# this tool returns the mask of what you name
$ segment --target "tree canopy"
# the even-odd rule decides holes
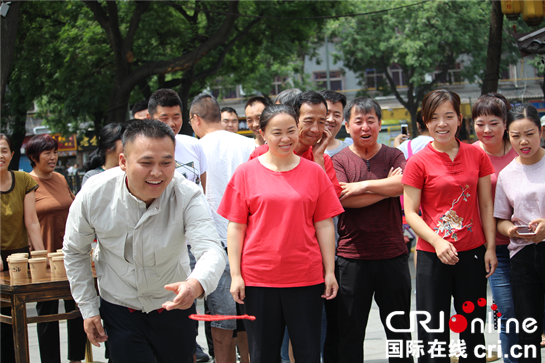
[[[364,88],[366,70],[374,69],[376,73],[384,73],[384,82],[376,87],[383,94],[394,94],[397,99],[409,112],[413,121],[415,120],[417,110],[426,93],[436,88],[439,82],[460,82],[466,79],[470,82],[478,82],[482,78],[485,65],[491,4],[484,1],[430,1],[418,3],[411,1],[397,0],[388,2],[368,1],[351,3],[359,10],[370,12],[399,7],[397,10],[389,12],[387,16],[377,13],[330,23],[330,33],[338,39],[337,48],[339,52],[337,57],[342,59],[346,67],[356,73]],[[387,68],[395,63],[402,71],[406,79],[406,89],[396,88],[396,83]],[[459,76],[454,78],[448,70],[459,69]],[[412,134],[417,135],[416,123],[412,122]],[[507,65],[511,59],[504,59]],[[512,37],[505,40],[512,42]]]
[[[157,2],[139,1],[120,2],[110,1],[30,2],[22,3],[13,67],[7,88],[12,90],[6,98],[6,116],[15,112],[16,99],[24,95],[25,105],[21,109],[29,109],[33,100],[38,100],[42,115],[54,130],[67,133],[69,123],[73,128],[84,122],[93,121],[96,130],[109,122],[126,120],[129,104],[148,97],[159,87],[176,88],[186,105],[190,97],[210,86],[220,76],[228,86],[230,81],[243,84],[246,90],[270,90],[275,73],[295,68],[294,61],[308,50],[310,41],[324,25],[325,20],[307,19],[278,19],[284,17],[302,17],[333,15],[341,3],[336,2],[234,1],[212,1],[190,0]]]
[[[22,141],[27,110],[31,109],[34,101],[38,102],[40,114],[54,131],[66,133],[74,131],[80,125],[88,126],[90,121],[98,131],[105,123],[125,120],[128,115],[129,104],[148,97],[159,87],[176,88],[186,107],[190,97],[215,84],[219,76],[227,87],[232,82],[243,84],[246,92],[270,90],[276,72],[283,73],[297,68],[297,61],[309,48],[310,42],[323,27],[325,20],[309,19],[284,19],[288,17],[310,17],[334,14],[343,4],[335,1],[319,2],[253,1],[213,1],[189,0],[152,2],[144,1],[104,1],[22,2],[18,19],[17,40],[13,48],[13,65],[8,77],[6,96],[2,100],[2,127],[17,135],[14,148],[18,149]],[[184,122],[185,132],[191,132],[188,125]]]

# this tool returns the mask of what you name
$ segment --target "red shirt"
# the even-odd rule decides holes
[[[512,148],[506,155],[499,157],[487,154],[494,168],[494,174],[491,175],[492,193],[492,200],[495,200],[495,195],[496,187],[498,176],[501,170],[507,166],[512,160],[518,156],[514,148]],[[503,245],[509,245],[510,241],[509,237],[503,235],[496,230],[496,246]],[[478,141],[472,145],[482,150],[480,145],[480,141]]]
[[[421,189],[421,203],[422,217],[426,224],[445,240],[451,242],[459,252],[473,249],[485,244],[485,238],[480,218],[477,188],[479,178],[493,174],[494,169],[488,157],[484,151],[467,144],[458,141],[460,148],[453,162],[446,153],[435,150],[430,144],[409,159],[401,183]],[[418,238],[417,249],[429,252],[436,252],[434,248],[425,240]]]
[[[340,197],[342,190],[338,181],[330,156],[324,153],[324,163],[325,171],[331,182],[338,197]],[[269,149],[268,144],[264,144],[255,149],[250,156],[249,161],[257,157],[266,153]],[[311,161],[314,161],[314,156],[312,150],[312,146],[308,150],[303,153],[300,157],[304,158]]]
[[[346,258],[362,260],[380,260],[393,258],[407,253],[407,248],[403,237],[401,207],[399,197],[387,198],[369,206],[360,208],[346,208],[345,212],[339,218],[338,229],[339,237],[337,255]],[[348,147],[343,149],[333,157],[333,162],[338,178],[342,182],[351,183],[366,180],[372,180],[383,179],[387,177],[391,167],[395,168],[399,167],[404,168],[406,163],[404,155],[400,150],[383,145],[381,149],[371,159],[366,160],[358,156]]]
[[[246,286],[269,287],[293,287],[310,286],[322,283],[324,279],[322,257],[316,236],[315,223],[332,217],[344,212],[331,183],[319,165],[302,158],[298,166],[287,172],[275,172],[263,166],[257,158],[239,166],[227,186],[218,210],[220,215],[233,222],[247,224],[247,228],[242,248],[241,271]]]

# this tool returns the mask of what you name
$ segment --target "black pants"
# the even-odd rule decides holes
[[[101,299],[100,313],[104,323],[105,332],[108,337],[110,354],[112,360],[116,363],[192,363],[195,352],[195,343],[196,339],[195,322],[189,319],[188,315],[196,313],[195,305],[186,310],[153,311],[148,314],[138,311],[130,312],[128,308],[110,303]]]
[[[460,362],[485,362],[487,357],[479,358],[475,357],[475,346],[485,344],[484,329],[480,324],[475,324],[475,333],[471,333],[472,321],[477,318],[486,321],[486,306],[480,307],[478,303],[479,299],[486,299],[487,294],[486,289],[487,282],[484,261],[485,248],[482,246],[475,249],[458,253],[459,262],[454,265],[447,265],[442,263],[434,252],[417,251],[417,311],[427,311],[432,319],[426,324],[431,329],[439,329],[442,323],[443,327],[442,332],[428,332],[419,322],[425,318],[419,314],[418,339],[423,341],[424,347],[424,355],[419,358],[419,362],[450,362],[449,355],[450,332],[449,325],[451,302],[451,295],[454,299],[454,306],[457,313],[465,317],[467,321],[467,328],[460,334],[459,339],[465,341],[467,358],[460,357]],[[428,354],[429,344],[436,339],[440,343],[446,343],[445,357],[432,357]],[[466,302],[473,304],[473,311],[469,313],[464,312],[463,307]],[[440,312],[443,312],[443,321],[440,320]],[[482,349],[477,353],[483,353]]]
[[[315,286],[287,288],[246,287],[245,308],[247,314],[257,316],[255,321],[245,321],[245,327],[247,331],[251,363],[278,363],[280,359],[280,351],[286,325],[292,342],[295,360],[299,363],[320,363],[320,344],[321,318],[323,306],[323,301],[321,297],[324,291],[324,284],[314,285]]]
[[[13,332],[12,325],[3,323],[1,323],[1,328],[0,335],[1,333],[0,358],[0,362],[5,363],[15,363],[15,347],[13,337]],[[2,316],[3,315],[11,316],[11,307],[4,307],[0,308]]]
[[[339,347],[339,361],[355,363],[364,361],[363,347],[367,323],[372,303],[373,296],[380,310],[380,316],[388,340],[401,340],[404,346],[411,338],[411,333],[396,333],[386,328],[386,319],[391,312],[404,312],[395,316],[390,322],[395,329],[409,329],[410,298],[411,286],[407,255],[402,255],[395,258],[383,260],[357,260],[338,257],[337,262],[339,290],[338,313],[340,342]],[[412,362],[412,356],[405,356],[401,358],[389,358],[389,362]]]
[[[516,318],[519,324],[519,344],[523,347],[519,353],[523,355],[518,359],[518,363],[532,362],[541,362],[541,352],[540,345],[543,328],[544,295],[545,291],[545,243],[540,243],[526,246],[511,258],[511,272],[510,276],[513,294]],[[537,321],[537,327],[533,333],[530,329],[523,329],[523,321],[531,317]],[[531,353],[535,351],[535,357]]]
[[[331,300],[324,300],[324,303],[326,314],[327,323],[326,334],[323,351],[323,359],[324,363],[339,363],[339,330],[338,323],[338,298],[335,298]]]
[[[39,343],[41,363],[61,363],[61,358],[59,328],[59,321],[54,322],[37,323],[37,332]],[[73,319],[67,320],[68,348],[68,360],[84,360],[85,356],[85,346],[87,338],[83,324],[83,319],[81,317]],[[36,305],[38,316],[56,314],[58,313],[59,305],[58,307],[59,300],[39,302]],[[77,309],[74,300],[63,300],[66,313]]]

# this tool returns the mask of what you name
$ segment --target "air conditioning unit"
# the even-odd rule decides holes
[[[33,130],[34,135],[37,135],[50,133],[50,131],[48,127],[46,126],[36,126],[38,127],[34,127]]]

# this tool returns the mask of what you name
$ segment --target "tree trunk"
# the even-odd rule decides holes
[[[93,115],[93,120],[95,133],[98,137],[98,135],[101,130],[103,126],[103,114],[100,112],[95,112]]]
[[[409,113],[411,118],[411,129],[412,137],[410,138],[414,138],[418,136],[419,134],[418,128],[416,120],[416,116],[418,108],[418,104],[415,103],[415,104],[408,108]]]
[[[544,96],[544,100],[545,98],[545,73],[544,71],[543,79],[541,85],[542,92]]]
[[[20,151],[26,134],[26,130],[25,126],[26,122],[26,113],[21,115],[13,116],[12,131],[14,132],[9,136],[12,142],[14,154],[12,159],[8,168],[10,170],[19,170],[19,164],[21,153]]]
[[[192,70],[185,73],[178,93],[181,99],[183,108],[182,112],[182,116],[183,120],[182,127],[179,133],[185,135],[192,136],[194,132],[190,124],[189,108],[190,106],[188,101],[190,96],[190,92],[193,81],[191,76],[193,72]]]
[[[21,5],[22,2],[18,1],[12,1],[7,14],[5,18],[0,16],[0,48],[0,67],[1,79],[0,102],[3,106],[4,95],[8,78],[9,78],[11,66],[12,64],[15,52],[15,47],[18,24]]]
[[[481,94],[485,94],[493,92],[497,92],[499,77],[502,44],[503,18],[500,1],[492,1],[492,6],[490,20],[490,25],[488,47],[487,54],[486,67]]]
[[[106,124],[114,122],[125,122],[128,118],[128,108],[130,96],[130,92],[123,92],[117,87],[111,92],[108,107],[106,114]]]

